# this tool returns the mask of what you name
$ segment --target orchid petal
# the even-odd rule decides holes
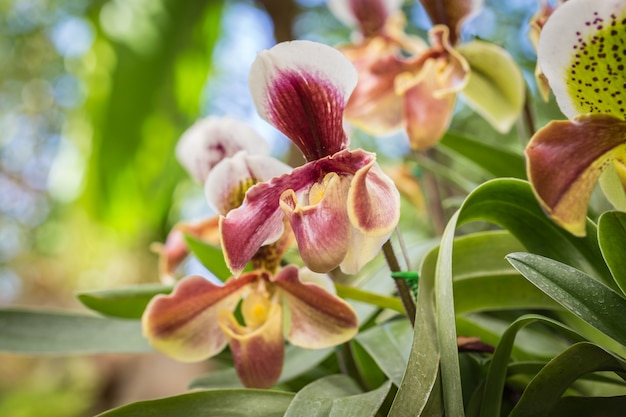
[[[330,293],[336,295],[336,289],[333,280],[326,274],[318,273],[314,272],[307,268],[305,267],[299,269],[298,274],[299,278],[302,283],[309,283],[316,284]]]
[[[253,99],[260,115],[286,135],[301,150],[308,161],[319,159],[333,154],[347,146],[348,140],[343,129],[343,112],[349,96],[357,82],[356,70],[340,52],[330,46],[308,41],[293,41],[279,44],[267,51],[259,53],[251,68],[249,82]]]
[[[400,217],[400,194],[392,180],[384,173],[378,164],[373,161],[366,166],[358,170],[352,179],[348,196],[348,213],[352,225],[364,233],[371,236],[380,236],[389,234],[397,225]]]
[[[220,217],[220,230],[222,247],[227,264],[234,275],[239,274],[261,246],[272,242],[279,238],[283,229],[283,212],[280,207],[280,198],[283,192],[291,189],[297,195],[308,189],[330,172],[335,172],[340,175],[353,175],[361,168],[369,163],[374,158],[373,154],[358,150],[354,151],[345,150],[332,156],[308,163],[301,167],[295,168],[291,173],[276,177],[266,182],[257,184],[248,190],[244,202],[239,208],[232,210],[224,217]]]
[[[205,185],[205,194],[208,202],[213,209],[224,216],[229,211],[241,205],[244,199],[246,191],[254,184],[290,172],[292,168],[277,159],[268,156],[250,155],[242,150],[230,158],[226,158],[216,165],[207,178]]]
[[[289,307],[290,315],[290,325],[287,338],[293,345],[313,349],[320,349],[343,343],[354,337],[358,330],[358,320],[354,309],[346,302],[315,284],[301,282],[298,277],[298,270],[295,266],[291,265],[284,268],[275,276],[270,279],[281,289]]]
[[[520,116],[525,100],[525,81],[519,68],[509,53],[501,47],[490,43],[479,41],[472,41],[459,46],[457,50],[467,61],[471,68],[467,84],[462,91],[465,101],[478,113],[483,117],[500,133],[507,133]]]
[[[229,339],[229,344],[235,367],[239,378],[244,385],[249,388],[270,388],[277,382],[282,370],[284,358],[284,341],[282,331],[282,309],[278,303],[274,303],[271,307],[267,319],[263,325],[252,331],[246,327],[241,326],[231,312],[222,311],[218,319],[220,327]]]
[[[457,93],[465,87],[469,76],[469,66],[467,62],[459,53],[452,49],[448,39],[448,29],[444,26],[437,26],[430,31],[430,36],[432,47],[429,52],[418,58],[415,65],[418,69],[417,73],[405,72],[396,77],[396,93],[404,95],[404,112],[405,126],[412,148],[418,150],[429,148],[438,142],[447,129],[452,118]]]
[[[387,234],[375,236],[369,236],[353,227],[349,248],[340,266],[341,271],[347,274],[356,274],[370,261],[379,254],[382,246],[389,238],[392,232],[391,230]]]
[[[456,94],[450,94],[437,98],[433,95],[438,88],[436,84],[436,62],[428,61],[422,70],[423,82],[407,91],[404,95],[404,113],[405,127],[411,146],[415,150],[422,150],[434,146],[446,132],[451,121],[456,100]]]
[[[346,209],[347,194],[350,183],[348,178],[342,178],[335,173],[329,173],[325,177],[318,193],[322,195],[318,201],[311,201],[307,204],[300,204],[293,190],[286,190],[281,197],[280,204],[294,232],[300,254],[304,262],[313,272],[328,272],[341,263],[347,251],[351,232],[351,226]],[[315,183],[313,188],[319,184]],[[310,196],[309,201],[314,197]]]
[[[450,41],[452,45],[456,45],[459,41],[462,24],[482,7],[483,0],[420,0],[420,2],[428,14],[433,25],[444,25],[450,28]]]
[[[394,90],[395,77],[404,70],[403,64],[396,56],[395,51],[390,50],[386,40],[379,38],[374,38],[359,46],[342,48],[342,52],[353,64],[359,73],[359,80],[355,89],[348,102],[345,113],[345,117],[349,122],[365,132],[374,135],[386,134],[402,128],[402,113],[403,99]]]
[[[244,123],[228,117],[219,118],[215,117],[208,117],[198,121],[183,134],[176,147],[176,156],[185,169],[199,182],[203,183],[214,166],[226,157],[232,156],[240,150],[245,150],[252,154],[266,154],[270,151],[267,142],[257,134],[255,130]]]
[[[227,341],[218,325],[217,318],[220,311],[233,311],[239,300],[250,284],[258,278],[258,273],[249,273],[237,279],[232,279],[223,286],[218,286],[199,276],[192,276],[181,280],[171,295],[159,295],[152,299],[145,311],[142,320],[144,336],[148,338],[154,348],[178,360],[186,362],[199,361],[213,356],[221,351],[225,346]]]
[[[529,179],[537,196],[545,209],[555,222],[577,236],[584,236],[587,209],[591,193],[601,173],[613,159],[620,156],[626,149],[626,122],[611,116],[603,115],[588,115],[579,117],[571,121],[553,121],[534,135],[526,150]]]
[[[579,114],[594,113],[611,114],[622,119],[626,118],[626,106],[623,101],[626,100],[626,72],[624,68],[626,61],[626,5],[623,0],[590,1],[580,0],[569,0],[557,8],[544,26],[539,40],[538,57],[541,69],[547,78],[562,112],[570,119]]]
[[[400,10],[404,0],[328,0],[328,6],[331,12],[340,20],[348,26],[358,26],[361,33],[365,36],[372,36],[380,33],[389,17]]]
[[[612,164],[608,164],[599,179],[600,186],[603,193],[609,202],[619,211],[626,211],[626,167],[624,164],[624,154],[614,159]]]
[[[185,235],[191,235],[213,245],[219,245],[219,240],[218,217],[214,217],[195,223],[181,222],[175,225],[168,235],[164,245],[156,244],[152,246],[159,255],[159,274],[162,282],[167,283],[171,283],[175,282],[174,272],[186,258],[189,253],[185,239]]]

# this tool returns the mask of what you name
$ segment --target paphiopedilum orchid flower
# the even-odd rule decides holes
[[[400,10],[402,1],[366,0],[329,0],[329,7],[339,19],[352,26],[356,26],[358,35],[354,43],[340,47],[342,52],[352,61],[359,73],[359,81],[346,109],[346,119],[365,132],[376,135],[387,134],[404,127],[413,149],[420,150],[434,146],[445,133],[451,121],[458,92],[463,91],[467,102],[499,131],[508,131],[519,113],[523,102],[523,78],[510,57],[503,49],[484,42],[475,41],[459,46],[460,29],[463,22],[481,6],[482,2],[474,0],[426,1],[421,2],[430,16],[434,26],[429,33],[430,46],[420,39],[404,33],[405,18]],[[473,75],[470,70],[471,65],[480,71]],[[492,92],[494,84],[498,86],[497,93]],[[498,68],[499,76],[494,72],[494,66]]]
[[[176,146],[176,157],[192,178],[202,184],[204,183],[212,169],[225,158],[234,156],[238,151],[245,151],[251,155],[268,155],[269,147],[267,143],[253,128],[238,120],[230,117],[220,117],[210,116],[199,120],[183,133]]]
[[[624,142],[626,132],[626,3],[622,0],[592,1],[588,0],[569,0],[554,11],[541,32],[538,49],[538,61],[555,95],[559,107],[569,120],[551,122],[535,134],[526,148],[528,177],[541,204],[554,221],[572,233],[581,236],[585,234],[586,217],[590,196],[602,172],[612,165],[620,175],[622,184],[626,184],[626,149]]]
[[[228,117],[208,117],[198,121],[183,134],[176,147],[176,154],[179,161],[192,177],[204,185],[205,192],[210,206],[217,215],[211,218],[195,222],[180,222],[169,233],[165,243],[152,245],[154,249],[159,255],[159,268],[161,280],[170,283],[174,281],[175,271],[189,254],[184,235],[190,235],[213,245],[219,245],[218,215],[226,214],[230,210],[240,205],[248,188],[254,184],[291,171],[289,166],[274,158],[267,155],[269,148],[266,142],[247,124]]]
[[[190,276],[180,281],[172,294],[156,296],[150,303],[143,316],[143,332],[156,349],[178,360],[188,362],[199,361],[212,357],[229,345],[238,376],[245,386],[253,388],[268,388],[274,385],[280,376],[283,364],[285,338],[293,345],[311,349],[320,349],[343,343],[351,339],[358,330],[358,320],[352,307],[334,294],[334,287],[329,277],[290,265],[274,274],[264,269],[259,269],[231,279],[221,286],[214,284],[200,276]],[[241,324],[233,313],[240,302]]]
[[[399,193],[390,178],[384,174],[376,162],[376,155],[362,150],[349,150],[347,137],[343,128],[342,120],[345,104],[356,82],[357,75],[353,66],[340,52],[328,46],[308,41],[294,41],[277,45],[271,49],[260,53],[251,68],[249,82],[255,104],[261,116],[285,134],[303,153],[308,163],[290,172],[249,188],[242,206],[221,217],[220,226],[222,245],[227,263],[234,274],[239,274],[260,247],[275,240],[282,233],[283,219],[287,219],[294,234],[302,259],[312,271],[327,272],[338,266],[346,273],[355,273],[376,255],[397,224],[399,217]]]

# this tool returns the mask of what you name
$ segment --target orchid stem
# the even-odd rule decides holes
[[[523,148],[528,144],[529,140],[533,137],[536,132],[535,123],[532,106],[532,102],[529,98],[531,95],[530,91],[527,89],[523,108],[521,116],[518,122],[518,133],[519,139]]]
[[[406,315],[407,315],[412,326],[414,326],[415,321],[416,309],[415,303],[410,289],[406,281],[400,278],[394,278],[399,296],[402,302]],[[383,245],[382,250],[391,272],[400,272],[401,270],[390,240],[387,240]]]
[[[439,185],[436,176],[432,173],[428,171],[423,171],[423,179],[425,190],[426,188],[428,212],[433,222],[436,235],[441,235],[445,228],[446,224],[441,194],[439,190]],[[433,159],[434,153],[433,148],[419,152],[420,155],[427,159]]]

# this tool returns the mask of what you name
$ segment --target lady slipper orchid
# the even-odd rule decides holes
[[[339,19],[352,26],[357,26],[359,32],[355,43],[339,48],[353,62],[359,73],[359,82],[346,108],[346,119],[363,131],[376,135],[387,134],[404,127],[413,149],[418,150],[429,148],[436,144],[445,133],[451,121],[457,95],[462,91],[467,102],[499,131],[508,131],[520,112],[523,101],[523,77],[508,54],[502,49],[484,42],[474,41],[458,47],[461,24],[482,5],[480,0],[421,1],[434,25],[429,34],[430,47],[422,39],[404,33],[405,18],[400,10],[402,2],[338,0],[329,0],[329,6]],[[471,73],[470,64],[476,66],[480,75]],[[489,91],[495,87],[504,94],[494,94]],[[494,66],[507,76],[494,73]]]
[[[208,117],[197,122],[183,134],[176,148],[176,153],[180,163],[185,167],[193,178],[203,183],[209,204],[217,214],[225,214],[230,210],[240,205],[247,190],[254,184],[291,171],[291,167],[274,158],[265,155],[268,151],[267,143],[249,126],[232,118]],[[159,268],[161,280],[168,283],[175,281],[174,274],[178,267],[186,258],[189,253],[185,240],[185,235],[191,235],[215,246],[219,245],[218,216],[196,222],[181,222],[174,227],[169,234],[164,245],[158,244],[152,246],[159,255]]]
[[[215,355],[229,345],[238,376],[246,387],[257,388],[269,388],[275,384],[281,373],[284,356],[284,341],[283,330],[286,329],[286,339],[293,345],[311,349],[320,349],[343,343],[351,339],[358,330],[358,320],[352,307],[333,293],[334,287],[329,277],[318,274],[311,282],[307,282],[307,276],[313,273],[290,265],[273,274],[265,269],[259,269],[229,280],[222,286],[215,285],[201,276],[190,276],[180,281],[172,294],[156,296],[150,303],[143,316],[143,332],[156,349],[178,360],[188,362],[204,360]],[[241,300],[240,310],[244,323],[238,322],[234,312]]]
[[[294,234],[302,259],[312,271],[327,272],[338,266],[346,273],[354,273],[376,255],[397,224],[399,217],[399,194],[392,181],[385,175],[377,164],[375,154],[360,150],[349,150],[347,137],[342,126],[343,110],[358,77],[354,68],[340,52],[328,46],[308,41],[294,41],[280,44],[271,49],[260,53],[251,68],[249,82],[255,104],[261,116],[285,134],[304,153],[307,163],[289,173],[255,185],[249,189],[241,206],[231,211],[220,219],[221,241],[227,263],[234,274],[238,275],[261,246],[275,241],[280,234],[286,218]]]
[[[625,167],[626,151],[624,140],[626,133],[626,41],[626,3],[622,0],[593,1],[585,0],[569,0],[557,8],[548,20],[541,33],[538,49],[538,61],[555,95],[559,107],[570,120],[551,122],[535,134],[526,148],[528,177],[541,204],[554,221],[575,235],[583,236],[585,231],[587,208],[593,188],[605,169],[612,164],[620,175],[622,184],[626,185]]]
[[[218,117],[210,116],[199,120],[183,133],[176,147],[176,155],[178,160],[191,176],[200,183],[204,183],[211,170],[226,157],[230,157],[243,150],[250,154],[265,155],[269,154],[269,147],[266,141],[261,138],[256,131],[246,124],[238,120],[228,117]]]

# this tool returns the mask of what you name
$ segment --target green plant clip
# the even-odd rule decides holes
[[[407,282],[408,285],[411,290],[413,296],[416,301],[418,294],[419,274],[414,271],[399,271],[397,272],[392,272],[391,274],[392,278],[397,279],[401,279]]]

